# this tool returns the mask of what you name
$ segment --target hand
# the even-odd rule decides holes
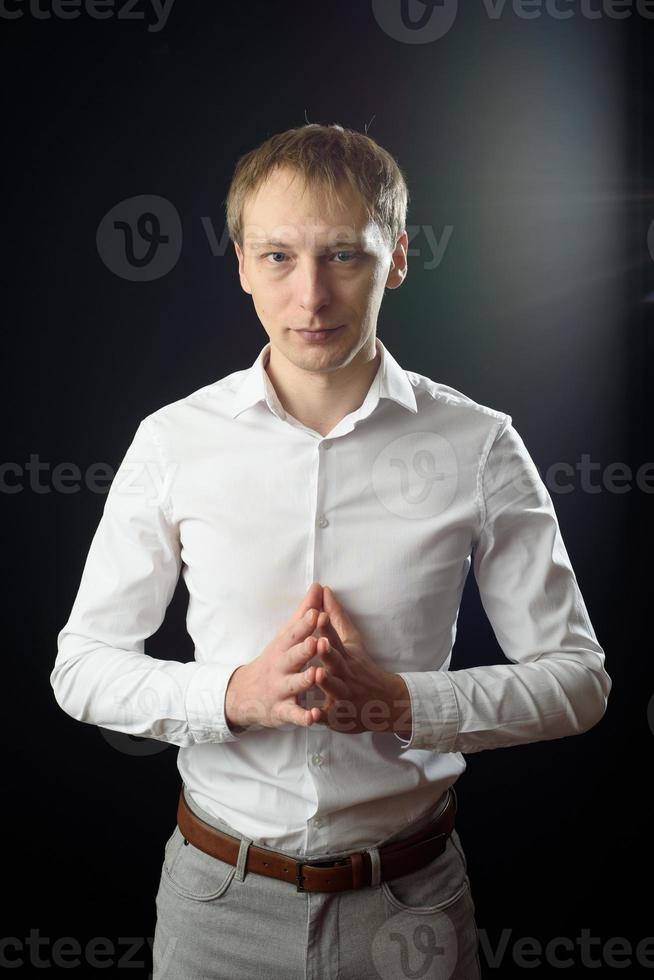
[[[297,695],[315,685],[316,665],[306,667],[306,663],[316,654],[316,640],[310,635],[315,632],[317,619],[322,603],[322,587],[314,581],[310,586],[304,598],[292,616],[255,660],[238,668],[231,676],[225,695],[225,712],[227,722],[234,728],[244,728],[250,725],[277,728],[289,723],[307,727],[319,720],[320,708],[303,709],[297,702]],[[305,618],[309,612],[311,619]]]
[[[336,731],[354,734],[366,731],[393,731],[397,728],[411,730],[409,693],[402,678],[379,667],[366,651],[360,633],[329,587],[323,586],[323,611],[318,618],[317,629],[319,636],[316,653],[324,666],[318,667],[316,673],[316,685],[326,694],[326,700],[320,707],[319,724],[324,724]]]

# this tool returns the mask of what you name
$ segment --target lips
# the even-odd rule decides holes
[[[338,325],[340,326],[319,329],[305,330],[296,330],[295,333],[306,342],[316,344],[328,342],[335,333],[340,333],[340,330],[344,329],[344,325]]]

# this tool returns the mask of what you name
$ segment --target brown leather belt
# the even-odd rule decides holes
[[[352,853],[337,860],[297,861],[287,854],[249,844],[245,871],[280,879],[296,885],[298,891],[336,892],[370,886],[372,869],[370,855],[365,851]],[[422,867],[443,853],[454,826],[457,803],[455,790],[450,786],[446,804],[436,819],[416,833],[400,841],[379,848],[381,882],[407,874]],[[240,838],[225,834],[200,819],[187,805],[182,785],[177,812],[177,823],[185,840],[205,853],[236,866],[240,847]]]

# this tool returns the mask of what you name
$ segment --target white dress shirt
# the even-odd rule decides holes
[[[75,719],[117,731],[179,745],[178,770],[197,804],[260,844],[298,854],[324,854],[376,845],[425,815],[467,768],[462,754],[586,732],[603,716],[612,682],[565,548],[550,495],[509,415],[480,404],[455,389],[401,367],[378,337],[381,364],[361,406],[347,415],[324,437],[284,411],[265,369],[271,344],[266,344],[251,367],[233,373],[153,412],[141,421],[110,488],[69,619],[58,635],[58,652],[50,680],[59,706]],[[386,670],[401,674],[408,686],[414,719],[410,740],[391,732],[337,733],[323,725],[248,729],[237,736],[225,722],[224,695],[233,670],[258,656],[297,607],[313,580],[330,586],[362,634],[367,652]],[[486,614],[509,663],[449,671],[462,592],[471,564]],[[145,641],[159,628],[181,572],[189,593],[187,626],[196,655],[191,662],[155,659],[144,652]],[[321,703],[323,694],[315,688],[299,699],[304,706]]]

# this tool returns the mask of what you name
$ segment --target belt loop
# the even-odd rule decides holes
[[[246,873],[246,867],[248,851],[250,844],[252,844],[252,840],[245,837],[243,837],[240,842],[238,858],[237,859],[235,875],[239,881],[243,881]]]
[[[381,865],[379,852],[379,848],[375,846],[367,849],[371,862],[371,886],[376,887],[380,885],[381,881]]]

